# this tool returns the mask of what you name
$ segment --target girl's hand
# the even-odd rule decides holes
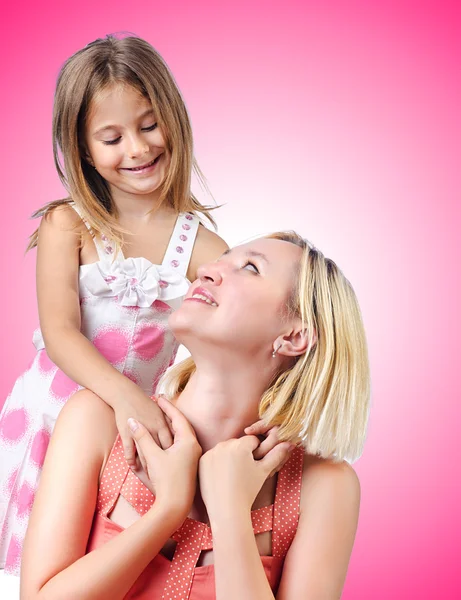
[[[263,420],[260,420],[255,423],[244,430],[245,434],[250,435],[260,436],[264,438],[258,448],[254,451],[253,455],[255,459],[261,459],[280,443],[278,436],[279,426],[269,426],[265,424]],[[290,451],[287,454],[285,460],[281,463],[276,471],[277,472],[281,470],[287,461],[291,453],[291,451],[296,446],[292,446]]]
[[[234,511],[249,513],[254,502],[262,486],[267,479],[275,474],[287,457],[292,448],[291,444],[287,442],[279,443],[273,448],[260,460],[255,460],[254,453],[260,445],[259,438],[247,435],[239,439],[232,439],[218,444],[212,449],[204,454],[200,460],[199,467],[199,478],[202,497],[207,509],[210,521],[220,517],[228,518]]]
[[[163,450],[144,426],[139,422],[131,417],[128,421],[131,435],[145,460],[145,470],[154,490],[156,497],[156,504],[163,503],[173,510],[179,510],[182,520],[186,517],[192,504],[195,494],[197,479],[198,464],[202,451],[192,427],[182,413],[165,398],[159,397],[156,401],[163,412],[171,422],[171,427],[174,437],[173,443],[168,449]]]
[[[124,390],[123,397],[111,404],[114,409],[117,427],[123,443],[124,451],[126,460],[130,467],[135,468],[140,466],[136,455],[138,450],[139,461],[144,469],[146,462],[142,452],[135,444],[127,423],[130,417],[142,423],[158,446],[164,449],[169,448],[173,442],[173,437],[168,423],[163,412],[156,403],[139,388],[136,384],[132,384],[127,390]]]

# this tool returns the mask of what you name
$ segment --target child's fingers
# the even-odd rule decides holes
[[[265,456],[279,443],[278,434],[278,428],[274,428],[269,431],[267,436],[261,443],[254,453],[254,458],[257,460],[261,459]]]
[[[160,451],[159,446],[152,436],[143,424],[132,418],[128,418],[128,424],[132,437],[136,443],[143,468],[147,471],[146,457],[148,457]]]
[[[147,463],[144,454],[139,446],[136,444],[137,455],[136,458],[136,465],[134,469],[135,470],[143,469],[147,474],[148,472]]]
[[[187,434],[193,433],[193,429],[188,421],[178,408],[177,408],[163,396],[158,396],[157,401],[158,405],[169,419],[170,419],[173,432],[176,438],[177,435],[181,436]]]
[[[127,434],[122,434],[121,432],[120,436],[121,435],[124,451],[126,461],[130,467],[135,468],[136,466],[136,450],[134,440]]]
[[[248,427],[243,431],[248,435],[265,435],[273,429],[278,430],[278,426],[273,426],[265,424],[264,420],[260,420]]]
[[[259,461],[259,464],[264,468],[266,472],[268,477],[277,472],[288,458],[290,453],[293,449],[293,445],[288,442],[283,442],[276,445],[264,458]]]
[[[160,447],[164,450],[168,449],[173,443],[173,436],[167,424],[164,425],[166,426],[159,430],[157,436],[158,434],[159,443]]]

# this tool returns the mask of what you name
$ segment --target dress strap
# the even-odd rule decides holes
[[[299,517],[302,478],[304,457],[304,451],[300,448],[295,448],[285,466],[279,473],[274,504],[274,518],[272,536],[272,555],[276,557],[284,558],[294,538],[297,528]]]
[[[105,517],[112,511],[119,496],[128,474],[131,470],[126,462],[124,455],[123,444],[120,436],[118,434],[103,472],[99,486],[99,490],[96,509],[98,513]]]
[[[178,217],[164,257],[162,265],[169,268],[173,268],[174,271],[181,274],[186,278],[187,272],[200,222],[199,218],[195,214],[189,213],[180,213]]]
[[[76,212],[85,225],[89,232],[92,238],[96,248],[99,260],[106,261],[108,257],[113,253],[107,250],[111,250],[112,246],[110,244],[106,244],[94,234],[89,224],[83,216],[81,209],[73,202],[69,202],[69,206]]]

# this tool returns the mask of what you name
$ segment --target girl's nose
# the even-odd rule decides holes
[[[149,146],[147,142],[142,137],[138,136],[134,136],[130,138],[129,143],[128,153],[131,159],[137,158],[142,156],[148,152]]]

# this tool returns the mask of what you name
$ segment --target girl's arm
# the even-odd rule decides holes
[[[79,256],[83,239],[93,243],[82,221],[72,208],[67,206],[54,210],[42,219],[39,231],[37,262],[37,291],[40,323],[47,353],[51,360],[76,383],[94,392],[115,410],[120,431],[124,444],[126,458],[130,465],[135,465],[135,450],[126,426],[127,416],[136,417],[144,423],[165,448],[171,444],[172,438],[162,413],[140,388],[112,366],[80,331],[81,323],[79,292]]]
[[[199,226],[193,251],[187,274],[189,281],[194,281],[197,277],[197,269],[203,264],[215,261],[229,248],[226,242],[214,232],[203,226]]]
[[[21,598],[25,600],[58,599],[88,600],[104,598],[122,599],[145,568],[180,524],[187,514],[187,502],[170,506],[159,497],[149,512],[106,544],[85,555],[95,508],[100,472],[116,435],[112,411],[91,392],[84,390],[74,395],[64,407],[58,419],[47,454],[40,484],[30,520],[24,548],[21,575]]]

